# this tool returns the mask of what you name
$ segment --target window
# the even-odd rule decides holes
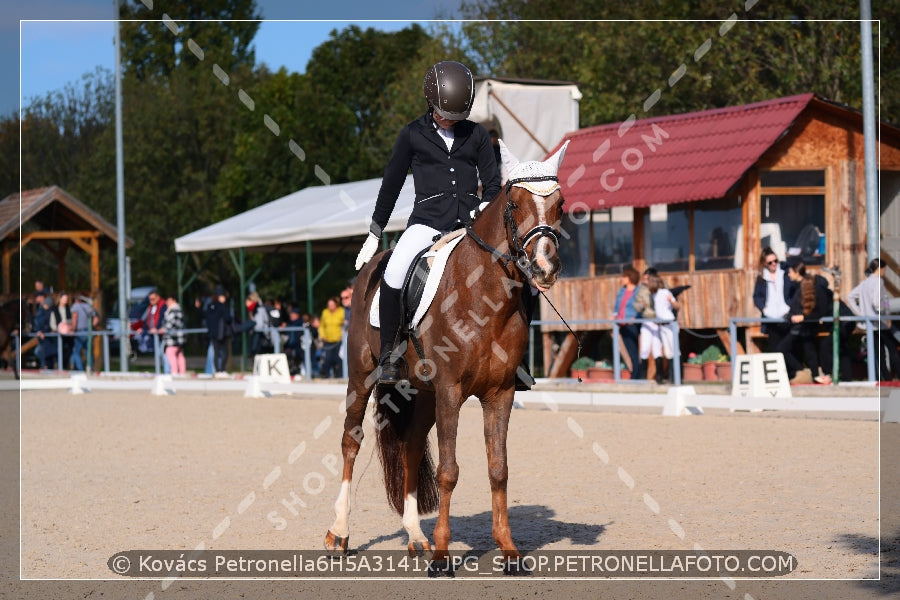
[[[624,266],[633,265],[633,207],[618,207],[605,211],[598,211],[593,213],[593,229],[594,251],[595,275],[601,275],[621,273]]]
[[[690,234],[689,221],[689,212],[686,206],[661,204],[651,206],[649,212],[645,214],[643,222],[644,228],[644,249],[648,264],[661,272],[687,271],[689,267]]]
[[[560,241],[559,252],[562,265],[562,277],[584,277],[589,275],[590,265],[590,213],[582,211],[564,214],[560,227]]]
[[[735,267],[735,252],[738,232],[742,224],[742,210],[738,199],[734,197],[724,199],[699,202],[694,205],[694,236],[695,270],[730,269]]]
[[[814,171],[769,171],[760,173],[761,197],[761,225],[770,232],[771,247],[779,257],[799,256],[805,264],[825,264],[825,171]]]

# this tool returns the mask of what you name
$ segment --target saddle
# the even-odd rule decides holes
[[[466,233],[465,229],[458,229],[442,236],[433,244],[420,252],[412,262],[405,278],[402,292],[404,321],[409,330],[413,330],[419,324],[435,298],[438,286],[450,255]],[[380,288],[374,296],[370,312],[370,324],[376,328],[380,327],[379,309],[380,301]]]

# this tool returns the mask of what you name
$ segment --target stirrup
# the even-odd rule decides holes
[[[536,382],[536,381],[529,371],[527,365],[524,363],[518,367],[516,371],[515,390],[518,391],[529,391]]]

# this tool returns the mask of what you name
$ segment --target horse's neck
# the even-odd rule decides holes
[[[505,218],[506,199],[504,187],[498,196],[488,205],[471,226],[472,232],[476,235],[494,250],[493,254],[473,239],[470,241],[477,247],[475,251],[484,258],[480,266],[468,269],[472,280],[472,287],[482,286],[491,291],[496,290],[497,279],[504,285],[503,301],[518,304],[519,295],[526,287],[523,275],[515,263],[508,236],[509,230]],[[502,254],[509,258],[501,258]]]
[[[496,198],[492,200],[481,214],[476,219],[472,225],[472,231],[487,243],[502,253],[509,253],[508,229],[505,219],[506,194],[504,186]]]

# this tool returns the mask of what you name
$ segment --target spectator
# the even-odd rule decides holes
[[[271,349],[270,338],[270,319],[268,310],[262,302],[258,292],[251,292],[245,300],[248,317],[248,323],[244,326],[253,332],[250,343],[249,354],[251,358],[257,354],[266,352]]]
[[[340,303],[344,310],[345,326],[349,324],[351,311],[353,289],[352,285],[348,285],[340,294]]]
[[[38,340],[38,344],[35,351],[41,369],[55,367],[58,353],[58,349],[55,337],[46,335],[52,333],[50,325],[51,315],[54,307],[52,298],[41,291],[36,291],[34,297],[36,306],[32,321],[32,328]]]
[[[782,339],[788,334],[790,327],[787,318],[790,309],[789,304],[794,294],[795,284],[781,267],[776,254],[770,247],[765,247],[761,253],[760,266],[760,273],[756,280],[753,293],[754,305],[760,310],[763,317],[768,318],[779,319],[783,322],[762,324],[761,332],[768,335],[768,348],[770,352],[776,352]]]
[[[659,384],[672,376],[673,372],[671,363],[674,356],[674,333],[667,323],[650,323],[653,336],[651,346],[651,351],[653,355],[656,371],[655,381]],[[674,321],[676,317],[674,311],[679,309],[680,305],[670,290],[666,288],[662,278],[657,274],[650,274],[648,278],[648,287],[654,299],[654,307],[656,318]],[[663,368],[663,356],[667,361]]]
[[[629,265],[623,268],[621,280],[622,285],[617,294],[614,307],[614,318],[619,321],[631,321],[639,316],[634,306],[635,295],[640,278],[638,271]],[[619,323],[619,332],[628,355],[633,379],[642,379],[639,347],[640,325],[633,322]]]
[[[881,315],[887,311],[888,297],[883,277],[886,263],[877,257],[870,262],[866,271],[867,277],[848,294],[847,303],[854,314],[861,316],[872,316]],[[897,350],[897,343],[891,332],[891,323],[887,320],[876,321],[875,327],[878,331],[879,349],[879,379],[883,381],[890,381],[893,375],[900,379],[900,357]]]
[[[160,331],[163,335],[162,341],[168,363],[172,374],[186,374],[186,361],[183,349],[185,342],[185,336],[182,330],[185,328],[183,311],[175,298],[170,296],[166,301],[166,307],[163,326]]]
[[[201,319],[205,319],[205,317],[215,299],[209,296],[203,296],[195,299],[194,306],[200,311]],[[207,353],[205,368],[205,373],[212,376],[215,372],[214,359],[214,346],[211,337],[208,336]]]
[[[214,366],[217,377],[228,376],[225,369],[228,356],[228,346],[233,334],[233,320],[227,306],[227,293],[221,285],[217,285],[214,292],[214,301],[210,303],[205,314],[205,318],[208,335],[214,350]]]
[[[323,362],[320,374],[323,378],[340,377],[342,373],[340,356],[339,356],[343,335],[344,309],[339,304],[337,298],[332,297],[327,302],[327,307],[323,310],[320,320],[319,333],[323,343]]]
[[[284,351],[287,357],[291,374],[299,373],[300,369],[305,357],[302,343],[303,335],[303,329],[306,325],[303,320],[299,311],[296,307],[291,307],[288,311],[288,315],[289,319],[286,324],[286,327],[291,329],[284,345]]]
[[[638,316],[643,319],[656,319],[656,313],[654,307],[653,297],[648,286],[648,280],[651,275],[658,275],[655,268],[647,268],[641,277],[641,281],[634,294],[633,305]],[[633,375],[633,379],[646,379],[648,375],[648,361],[650,356],[653,337],[651,323],[642,323],[640,328],[639,341],[639,351],[640,367],[637,376]]]
[[[62,339],[63,356],[59,364],[59,369],[67,369],[69,364],[74,345],[74,338],[70,336],[74,333],[73,325],[72,308],[70,302],[70,295],[65,291],[61,291],[58,297],[56,306],[54,306],[50,315],[50,330],[60,335]]]
[[[804,367],[797,353],[798,346],[801,350],[806,364],[810,369],[813,381],[820,384],[831,384],[831,377],[818,371],[820,367],[816,337],[821,328],[820,319],[830,314],[832,295],[825,277],[807,272],[806,267],[798,257],[792,257],[788,264],[788,275],[796,287],[790,303],[789,319],[790,323],[789,333],[779,343],[778,349],[784,356],[787,372],[790,379],[795,381],[798,372]]]
[[[90,303],[90,299],[85,296],[77,296],[72,306],[72,324],[74,336],[71,358],[72,368],[79,371],[85,371],[85,363],[82,359],[82,351],[86,348],[90,329],[99,324],[99,316]],[[85,353],[88,370],[92,370],[92,358],[89,351]]]

